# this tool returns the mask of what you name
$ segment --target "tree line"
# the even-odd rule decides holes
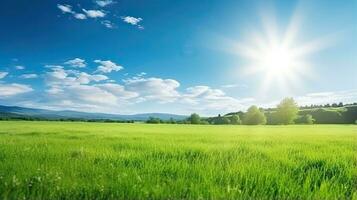
[[[223,116],[219,115],[215,117],[201,117],[196,113],[191,114],[187,119],[176,121],[172,119],[164,121],[158,118],[151,118],[145,122],[157,124],[159,123],[182,124],[204,124],[221,125],[225,124],[238,125],[242,124],[247,125],[277,125],[300,124],[357,124],[357,103],[343,105],[343,103],[333,104],[327,104],[323,106],[312,105],[312,106],[299,107],[293,98],[285,98],[278,104],[276,108],[263,109],[253,105],[245,112],[239,111],[240,112],[229,113]]]

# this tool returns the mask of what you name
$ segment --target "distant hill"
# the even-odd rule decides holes
[[[67,110],[61,111],[57,111],[42,109],[29,108],[14,106],[4,106],[0,105],[0,117],[20,117],[18,116],[26,117],[30,117],[40,119],[56,120],[61,119],[80,119],[93,120],[97,119],[120,120],[129,120],[142,121],[146,120],[151,117],[159,118],[163,120],[168,120],[172,118],[176,120],[181,120],[186,118],[188,116],[179,115],[164,113],[148,113],[128,115],[111,114],[99,113],[90,113],[74,111]]]

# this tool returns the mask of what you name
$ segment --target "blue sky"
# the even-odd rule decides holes
[[[46,1],[10,0],[2,2],[0,24],[0,104],[63,110],[76,110],[92,112],[128,113],[165,112],[184,114],[195,112],[205,115],[211,115],[245,109],[250,105],[273,106],[284,97],[289,96],[294,97],[300,104],[344,102],[357,102],[357,11],[357,0],[335,1],[330,0],[296,1],[245,1],[231,0],[219,1],[209,0],[205,1],[135,0],[96,0]],[[284,64],[284,68],[264,67],[260,59],[267,56],[286,37],[288,30],[292,30],[294,36],[289,49],[277,55],[273,63]],[[268,43],[270,32],[278,41]],[[266,43],[270,44],[263,49],[256,48]],[[299,51],[302,55],[297,56],[293,53]],[[285,67],[291,64],[295,67]]]

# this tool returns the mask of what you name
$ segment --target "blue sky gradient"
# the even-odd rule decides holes
[[[331,0],[297,1],[240,1],[236,0],[216,1],[212,0],[194,1],[185,0],[177,1],[164,0],[76,1],[49,1],[7,0],[2,2],[0,24],[0,104],[63,110],[76,110],[94,112],[127,113],[164,112],[186,114],[197,112],[203,115],[211,115],[244,109],[253,104],[261,106],[274,106],[282,97],[293,96],[300,104],[344,102],[348,103],[357,101],[357,4],[357,0],[335,1]],[[288,87],[283,90],[275,83],[261,91],[265,73],[244,74],[249,60],[235,51],[235,44],[249,43],[255,32],[264,36],[264,22],[266,16],[275,17],[277,28],[277,38],[282,37],[291,23],[294,16],[301,18],[301,24],[294,42],[297,46],[316,41],[323,41],[322,47],[304,57],[309,63],[309,70],[299,76],[298,87]]]

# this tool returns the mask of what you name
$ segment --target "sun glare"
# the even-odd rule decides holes
[[[279,34],[274,17],[267,17],[263,18],[263,26],[264,30],[258,35],[256,31],[249,34],[249,39],[244,43],[241,42],[234,44],[234,51],[248,63],[243,69],[244,74],[249,75],[262,75],[261,83],[263,92],[266,92],[271,89],[276,89],[277,87],[285,91],[301,87],[302,83],[301,77],[306,76],[311,77],[313,73],[310,64],[307,59],[311,54],[325,47],[327,42],[322,39],[306,43],[297,42],[297,38],[299,30],[300,18],[298,15],[294,15],[288,27],[283,35]]]
[[[273,47],[262,54],[262,61],[261,65],[267,72],[277,76],[286,74],[287,73],[291,72],[293,64],[293,59],[291,55],[291,52],[288,51],[290,50],[285,48],[277,46],[279,47]]]

